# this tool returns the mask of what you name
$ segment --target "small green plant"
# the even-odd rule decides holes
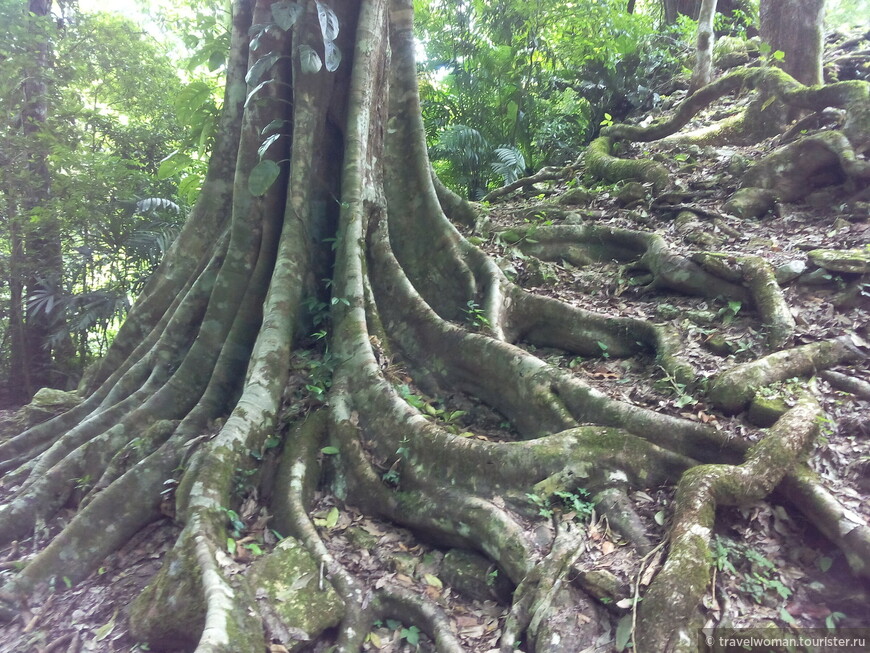
[[[488,572],[486,576],[486,584],[491,587],[494,586],[498,577],[499,573],[497,567]]]
[[[774,563],[750,546],[730,539],[717,536],[711,547],[714,563],[719,570],[737,578],[739,588],[753,598],[757,603],[761,603],[764,598],[769,592],[774,591],[782,599],[788,599],[792,593],[791,589],[784,585],[780,579]]]
[[[385,484],[391,487],[398,487],[400,480],[400,473],[395,469],[392,468],[383,473],[382,478]]]
[[[577,488],[573,492],[561,491],[554,492],[554,496],[560,499],[563,508],[567,509],[567,511],[575,513],[575,518],[585,521],[591,517],[594,511],[594,504],[590,500],[590,496],[588,491],[582,488]]]
[[[784,51],[780,50],[773,51],[770,44],[763,42],[759,46],[759,51],[761,55],[765,57],[768,63],[777,62],[782,63],[785,59],[785,55]]]
[[[306,362],[306,366],[309,378],[305,386],[306,390],[315,398],[322,401],[325,397],[332,385],[332,377],[338,362],[335,357],[327,348],[322,355],[318,357],[311,357]]]
[[[594,504],[590,499],[589,492],[582,488],[577,488],[573,491],[555,491],[551,496],[542,496],[536,493],[527,493],[526,497],[538,508],[538,514],[547,518],[551,518],[558,512],[564,514],[573,513],[574,518],[584,521],[592,517],[594,510]]]
[[[416,626],[411,626],[407,628],[402,628],[400,634],[401,638],[405,640],[412,646],[418,646],[419,644],[421,630]]]
[[[461,410],[452,411],[440,406],[443,400],[435,399],[430,399],[417,394],[413,393],[407,384],[402,384],[397,389],[398,393],[407,403],[420,411],[427,417],[436,419],[440,422],[450,431],[454,433],[459,432],[457,421],[463,416],[467,414],[467,411]]]
[[[242,496],[250,487],[250,479],[257,471],[257,469],[247,469],[237,468],[234,470],[233,481],[233,492],[235,496]],[[263,457],[261,456],[258,460],[259,460]]]
[[[311,324],[316,327],[329,321],[329,304],[320,300],[315,296],[310,296],[305,298],[302,303],[310,315]]]
[[[526,496],[533,504],[539,508],[538,514],[546,518],[551,518],[554,514],[554,510],[550,507],[550,503],[548,499],[537,494],[531,493],[527,493]]]
[[[396,452],[397,456],[401,459],[407,458],[410,454],[410,449],[407,445],[411,442],[406,435],[400,442],[400,446],[397,448]]]
[[[720,319],[722,324],[726,326],[732,323],[742,308],[742,302],[735,300],[728,300],[726,305],[719,309],[717,313],[717,318]]]
[[[251,552],[255,556],[260,556],[264,554],[262,547],[258,543],[254,542],[249,542],[242,545],[245,549]]]
[[[606,112],[605,111],[604,116],[600,123],[600,126],[607,127],[612,126],[614,123],[612,115]]]
[[[595,342],[601,351],[602,358],[609,359],[610,355],[608,351],[609,347],[607,344],[599,340]]]
[[[236,511],[227,508],[223,508],[229,524],[229,531],[233,538],[239,538],[246,527],[244,523]]]
[[[672,392],[676,397],[673,404],[678,408],[682,408],[686,406],[694,405],[699,402],[689,393],[687,384],[677,381],[675,377],[668,372],[663,367],[659,366],[665,376],[654,383],[654,387],[660,390],[666,390]]]
[[[466,320],[476,329],[484,329],[489,327],[490,323],[483,309],[473,300],[469,300],[466,305],[468,307],[462,310],[466,313]]]
[[[830,418],[827,414],[819,414],[816,419],[816,423],[819,425],[821,437],[827,439],[835,433],[836,426],[836,422]]]
[[[275,436],[271,436],[265,440],[261,448],[257,450],[253,449],[249,450],[249,454],[256,460],[261,461],[269,450],[276,448],[281,442],[280,438]]]

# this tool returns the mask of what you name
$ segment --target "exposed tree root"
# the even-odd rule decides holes
[[[851,393],[864,399],[870,399],[870,384],[859,379],[837,372],[828,370],[821,373],[821,377],[828,381],[830,384],[840,390]]]
[[[739,466],[717,465],[704,465],[696,467],[684,474],[678,486],[673,521],[669,536],[670,548],[667,561],[647,591],[641,604],[636,648],[640,651],[692,651],[697,649],[697,631],[704,623],[697,609],[710,581],[712,565],[710,547],[717,505],[746,505],[767,496],[807,450],[819,428],[817,418],[823,414],[815,401],[805,398],[772,428],[770,434],[749,450],[745,462]]]
[[[547,181],[565,180],[571,178],[575,171],[575,166],[555,167],[557,166],[549,166],[543,168],[534,174],[519,179],[511,183],[492,191],[482,198],[481,202],[491,202],[504,197],[517,190],[531,186],[535,184]]]
[[[870,579],[870,528],[861,517],[845,507],[829,492],[825,490],[817,476],[804,467],[800,467],[784,479],[781,489],[786,497],[827,537],[844,553],[849,564],[855,574]]]
[[[709,399],[724,412],[733,414],[743,409],[753,397],[758,389],[766,385],[792,377],[809,375],[821,370],[846,362],[860,360],[866,357],[852,342],[848,335],[839,338],[801,346],[768,355],[754,361],[736,366],[719,375],[714,381],[708,393]]]
[[[632,159],[621,159],[611,155],[614,139],[607,136],[602,136],[591,143],[587,148],[584,160],[587,170],[593,175],[611,183],[626,180],[637,180],[651,184],[654,191],[659,192],[665,189],[670,183],[670,175],[665,167],[655,161]]]
[[[771,190],[781,201],[792,202],[802,199],[819,188],[847,181],[851,181],[853,193],[870,183],[870,165],[859,158],[844,133],[831,131],[805,137],[778,149],[747,170],[742,181],[743,186]]]

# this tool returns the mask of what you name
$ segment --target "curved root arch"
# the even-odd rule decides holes
[[[616,356],[651,351],[669,372],[690,381],[694,371],[680,359],[671,333],[642,321],[598,315],[522,291],[449,223],[438,198],[458,207],[430,178],[417,94],[410,0],[375,0],[336,8],[342,30],[336,42],[348,59],[334,76],[303,75],[298,63],[273,70],[275,84],[245,89],[245,71],[268,52],[291,54],[318,19],[313,3],[291,32],[262,34],[259,51],[247,53],[248,29],[271,21],[269,4],[234,4],[234,43],[225,114],[227,136],[214,156],[205,192],[170,260],[147,291],[103,365],[88,379],[87,396],[77,407],[0,445],[5,480],[0,532],[7,540],[24,537],[68,504],[78,512],[1,592],[5,617],[39,584],[63,576],[76,583],[146,523],[170,511],[184,528],[159,574],[133,606],[131,620],[137,636],[166,646],[195,647],[198,652],[260,651],[264,638],[284,645],[329,631],[340,651],[358,651],[375,620],[393,616],[426,632],[439,652],[464,650],[438,602],[391,582],[369,588],[331,550],[309,514],[312,492],[320,482],[323,445],[337,447],[332,492],[368,512],[409,528],[436,543],[482,553],[517,588],[502,630],[501,651],[512,651],[517,640],[538,651],[579,651],[595,642],[617,590],[583,565],[587,533],[559,520],[541,520],[533,498],[589,491],[616,530],[644,556],[654,549],[627,495],[630,490],[680,484],[668,560],[649,592],[636,639],[650,651],[672,648],[706,588],[711,573],[705,549],[716,504],[744,504],[767,495],[780,480],[814,523],[846,551],[856,571],[868,574],[868,527],[856,523],[845,537],[839,529],[844,512],[796,462],[814,432],[814,409],[801,403],[752,450],[707,426],[616,401],[530,353],[524,345],[545,345],[588,355],[604,342]],[[331,358],[337,362],[327,406],[287,429],[268,504],[253,494],[234,496],[234,484],[274,442],[295,332],[305,327],[304,298],[315,297],[332,235],[337,234],[333,275]],[[500,411],[518,436],[502,443],[460,436],[432,421],[408,401],[388,362],[400,359],[417,388],[458,390]],[[663,285],[697,291],[700,268],[669,254],[660,239],[630,232],[590,230],[569,237],[632,251]],[[269,156],[289,160],[287,175],[258,198],[247,187],[265,125],[291,124]],[[250,566],[235,555],[245,530],[266,535],[270,518],[287,537]],[[678,609],[665,610],[670,580],[691,557],[691,585]],[[317,625],[292,615],[293,597],[305,591],[325,602]],[[566,232],[555,232],[549,246],[555,253]],[[71,487],[72,479],[93,478],[92,487]],[[738,285],[720,282],[730,293],[744,292]]]

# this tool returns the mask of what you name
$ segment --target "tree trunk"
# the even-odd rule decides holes
[[[760,9],[761,39],[771,46],[772,51],[782,51],[785,55],[781,65],[783,69],[798,81],[809,86],[819,85],[823,82],[822,63],[824,48],[824,0],[762,0]]]
[[[574,653],[594,645],[605,629],[616,629],[606,606],[631,601],[615,581],[604,588],[580,563],[588,536],[567,514],[597,504],[639,560],[651,547],[627,492],[676,484],[687,470],[697,470],[680,493],[670,566],[640,624],[646,651],[663,650],[695,626],[697,606],[709,580],[709,522],[717,503],[744,505],[772,490],[818,427],[819,407],[804,401],[743,460],[748,446],[707,425],[611,399],[574,374],[535,355],[538,347],[557,347],[573,355],[648,356],[682,384],[696,380],[668,328],[637,319],[599,315],[517,287],[446,218],[462,202],[432,181],[416,83],[412,0],[281,3],[235,0],[227,85],[218,140],[199,201],[161,266],[138,300],[104,360],[82,380],[77,406],[0,444],[0,540],[7,543],[57,525],[32,546],[42,548],[0,591],[0,615],[11,619],[45,582],[78,583],[145,525],[169,515],[182,529],[161,570],[130,609],[134,635],[158,648],[233,653],[334,644],[339,651],[359,651],[374,622],[389,617],[415,626],[441,651],[465,650],[437,595],[418,584],[410,592],[394,571],[373,580],[336,552],[329,519],[310,515],[315,498],[335,520],[353,510],[406,528],[434,546],[472,550],[490,579],[502,579],[510,605],[500,624],[499,649]],[[614,229],[573,227],[571,238],[621,250],[645,249],[644,261],[673,283],[725,294],[743,291],[666,252],[661,238]],[[435,396],[465,395],[504,428],[502,439],[455,428],[460,412],[437,407]],[[791,475],[795,491],[829,499],[811,480]],[[867,528],[856,527],[846,545],[861,550]],[[646,161],[654,188],[665,168]],[[845,358],[843,345],[824,350],[832,361]]]
[[[11,404],[17,406],[27,403],[32,397],[36,390],[31,374],[31,368],[28,361],[25,330],[24,299],[24,283],[26,266],[21,228],[21,219],[16,207],[14,193],[4,188],[9,222],[10,255],[9,260],[9,275],[8,279],[10,298],[9,321],[8,328],[10,336],[10,377],[7,382],[8,397]]]
[[[712,61],[714,41],[713,23],[716,11],[717,0],[703,0],[700,10],[697,32],[696,57],[696,63],[689,89],[690,93],[710,83],[712,76]]]
[[[36,43],[32,59],[32,67],[27,71],[23,87],[23,105],[21,121],[27,153],[28,188],[24,189],[19,216],[27,221],[22,231],[26,268],[24,302],[35,296],[50,294],[59,298],[63,276],[63,266],[58,218],[46,206],[51,193],[51,183],[47,163],[47,149],[40,135],[46,124],[48,113],[48,78],[50,51],[48,24],[51,0],[28,0],[28,10],[34,33],[45,34],[45,38]],[[24,382],[22,396],[27,401],[36,389],[43,386],[64,387],[69,381],[62,372],[64,360],[73,354],[59,303],[54,301],[51,310],[46,303],[40,308],[29,308],[25,310],[23,341],[14,344],[25,346],[24,352],[18,352],[12,357],[23,361],[28,370],[20,379]]]

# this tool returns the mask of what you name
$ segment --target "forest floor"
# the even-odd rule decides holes
[[[611,316],[628,316],[671,325],[682,334],[683,354],[705,378],[762,354],[764,335],[752,308],[733,301],[715,300],[644,290],[626,264],[614,262],[583,267],[537,261],[496,235],[499,230],[539,224],[588,223],[657,232],[675,252],[690,256],[698,250],[698,229],[681,230],[672,207],[650,201],[649,197],[625,198],[622,184],[592,186],[593,200],[554,219],[549,211],[559,197],[579,181],[546,182],[487,208],[493,232],[477,234],[483,248],[525,289]],[[716,251],[763,257],[782,272],[784,294],[797,324],[794,345],[845,335],[870,341],[870,282],[866,276],[825,270],[814,265],[807,252],[817,249],[866,249],[870,243],[868,203],[848,203],[840,186],[826,186],[799,203],[785,204],[760,219],[742,220],[722,213],[721,206],[738,185],[739,171],[777,145],[773,140],[749,147],[700,147],[692,145],[638,144],[622,155],[658,159],[671,170],[674,190],[684,192],[681,204],[696,208],[706,221],[700,231],[717,237]],[[734,627],[768,623],[806,627],[870,627],[870,587],[855,581],[843,556],[792,509],[774,497],[747,508],[720,509],[717,523],[716,576],[704,604],[711,624],[727,618]],[[0,629],[0,652],[30,653],[142,651],[149,649],[129,636],[125,609],[157,570],[180,529],[168,518],[149,526],[121,550],[109,557],[99,571],[74,588],[43,588],[20,618]],[[443,551],[415,538],[411,533],[364,516],[330,496],[321,495],[312,511],[324,541],[343,565],[375,587],[389,579],[434,598],[449,611],[468,651],[487,651],[496,648],[508,605],[463,596],[442,577]],[[649,358],[614,359],[603,349],[600,357],[584,358],[539,348],[534,353],[546,361],[571,370],[590,384],[622,401],[711,424],[738,439],[756,440],[763,432],[743,414],[727,418],[706,403],[702,393],[676,382]],[[811,385],[828,416],[809,461],[843,505],[870,521],[870,400],[839,390],[821,375]],[[478,438],[513,439],[499,415],[460,396],[425,397],[409,385],[409,393],[427,403],[462,435],[472,428]],[[585,559],[616,574],[626,585],[639,573],[641,561],[607,526],[606,521],[593,514],[588,526],[589,551]],[[418,630],[387,620],[371,632],[366,651],[430,650]],[[655,542],[664,538],[672,489],[637,493],[632,496]],[[0,552],[0,574],[26,560],[35,543],[28,539]],[[311,404],[302,394],[305,378],[300,371],[287,393],[289,415],[306,410]],[[809,381],[794,378],[771,390],[788,403]],[[870,384],[870,370],[860,364],[833,369]],[[731,110],[730,104],[721,102],[697,118],[702,124]],[[860,291],[847,306],[840,302],[843,289],[857,283]],[[254,553],[240,546],[235,560],[244,565]],[[623,600],[613,603],[613,621],[627,610]],[[600,650],[611,650],[612,632]],[[578,518],[567,511],[554,518]]]

